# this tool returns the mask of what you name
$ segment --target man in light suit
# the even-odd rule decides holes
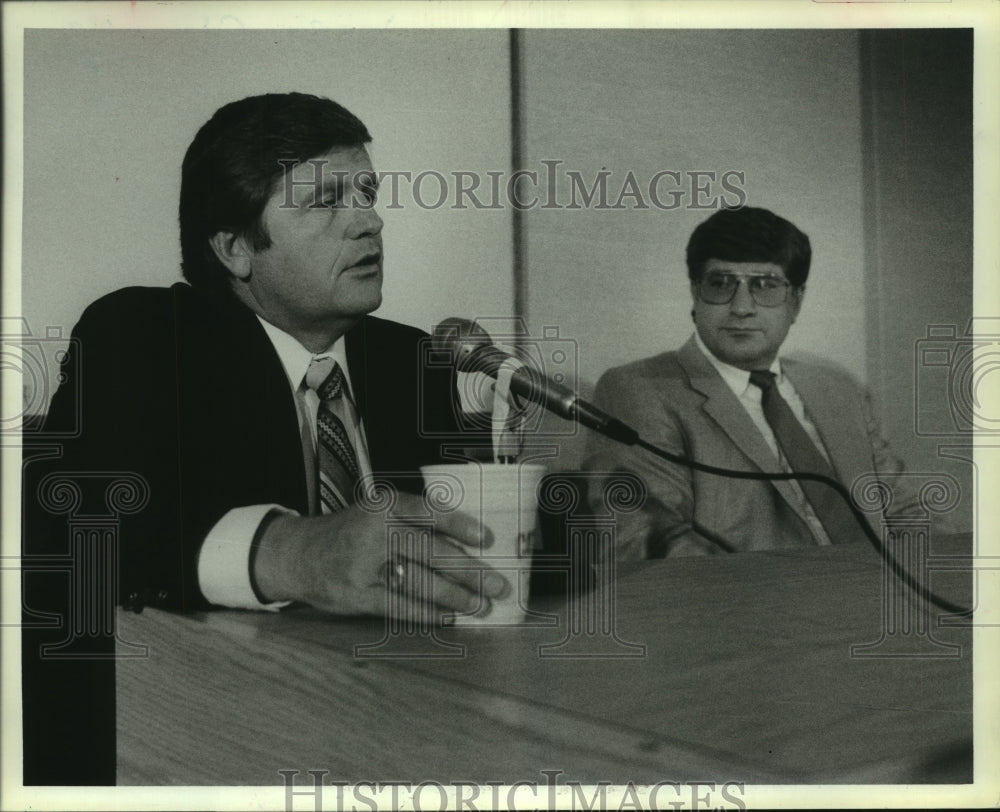
[[[180,208],[181,250],[186,285],[118,290],[92,304],[81,318],[37,448],[25,443],[23,511],[25,517],[24,676],[25,783],[111,783],[114,777],[114,637],[104,618],[76,617],[76,622],[101,628],[81,643],[87,655],[68,660],[42,657],[43,646],[61,646],[70,631],[73,600],[68,580],[48,562],[66,558],[75,520],[108,512],[102,483],[121,475],[133,484],[136,507],[117,518],[117,558],[110,571],[79,571],[98,607],[119,604],[138,612],[146,606],[183,611],[217,606],[275,611],[294,601],[344,615],[396,613],[412,620],[488,608],[490,598],[507,594],[511,584],[476,553],[492,540],[475,519],[455,512],[435,515],[435,554],[447,553],[446,570],[421,545],[388,551],[388,526],[402,538],[423,536],[419,520],[408,534],[405,520],[427,516],[420,496],[420,466],[441,461],[441,443],[456,429],[453,375],[423,365],[421,331],[368,315],[381,304],[383,222],[374,209],[377,181],[366,145],[372,139],[360,119],[329,99],[292,93],[251,97],[221,107],[195,136],[183,161]],[[359,504],[356,498],[372,475],[382,477],[399,490],[392,514]],[[61,436],[57,454],[43,448],[46,436]],[[101,537],[86,536],[98,564]],[[38,623],[45,613],[62,624]]]
[[[792,471],[788,451],[765,412],[763,388],[753,380],[769,380],[794,416],[820,466],[849,489],[860,475],[877,472],[890,480],[903,469],[882,438],[866,391],[844,371],[818,360],[779,358],[779,351],[802,306],[811,258],[809,238],[790,222],[762,208],[720,210],[694,229],[686,251],[696,333],[677,351],[664,353],[610,370],[601,377],[594,397],[597,405],[636,429],[641,437],[662,449],[706,464],[740,471],[776,473]],[[594,434],[590,437],[585,468],[599,480],[603,474],[627,470],[641,476],[648,493],[641,510],[618,517],[616,548],[619,562],[655,557],[776,549],[863,539],[863,532],[839,503],[834,519],[796,482],[728,478],[690,469]]]

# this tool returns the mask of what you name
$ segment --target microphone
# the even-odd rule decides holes
[[[576,420],[581,424],[624,444],[634,445],[639,437],[635,430],[583,400],[568,388],[547,378],[524,361],[503,351],[494,345],[488,333],[476,323],[465,319],[452,317],[444,320],[433,329],[432,347],[435,351],[447,353],[458,370],[465,372],[480,372],[495,378],[502,364],[512,359],[520,366],[511,376],[510,391],[527,400],[538,404],[567,420]]]

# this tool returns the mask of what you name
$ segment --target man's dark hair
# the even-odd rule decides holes
[[[358,146],[372,141],[366,126],[355,116],[333,100],[301,93],[252,96],[223,106],[200,129],[188,149],[183,162],[179,213],[183,274],[193,287],[221,291],[229,289],[229,273],[210,248],[209,239],[222,229],[247,238],[254,250],[265,250],[271,241],[261,221],[264,208],[287,169],[278,161],[301,163],[338,147]]]
[[[766,209],[749,207],[721,209],[696,227],[688,243],[686,256],[689,278],[692,282],[699,280],[706,262],[712,258],[733,262],[770,262],[781,266],[793,287],[801,287],[807,281],[811,260],[811,247],[808,237],[790,222]]]

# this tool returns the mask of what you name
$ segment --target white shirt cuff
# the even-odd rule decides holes
[[[198,577],[200,589],[210,603],[224,607],[273,611],[277,611],[291,602],[262,603],[257,599],[250,581],[249,560],[253,540],[260,524],[273,511],[294,515],[296,513],[277,505],[254,505],[232,509],[224,515],[209,532],[201,548],[198,563]]]

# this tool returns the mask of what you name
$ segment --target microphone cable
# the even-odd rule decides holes
[[[761,481],[815,481],[832,488],[848,507],[866,537],[896,577],[905,583],[921,597],[949,613],[971,616],[972,610],[937,595],[905,570],[870,526],[864,514],[855,506],[850,494],[840,482],[828,476],[806,472],[768,474],[761,472],[739,471],[710,465],[668,452],[642,439],[633,428],[579,398],[567,387],[549,381],[529,366],[525,366],[512,380],[522,392],[510,390],[516,401],[523,397],[530,402],[536,402],[564,419],[573,420],[627,446],[636,445],[669,462],[714,475],[737,479],[749,479]],[[432,346],[436,351],[448,353],[458,371],[481,372],[494,377],[501,362],[508,356],[493,345],[491,337],[477,322],[453,317],[443,320],[433,331]]]
[[[832,488],[846,504],[869,541],[896,577],[922,597],[948,613],[972,616],[972,610],[936,594],[926,585],[918,582],[915,576],[911,576],[893,556],[869,524],[864,514],[856,507],[850,494],[840,482],[824,475],[812,473],[770,473],[742,471],[709,465],[664,450],[637,436],[635,444],[649,452],[669,462],[714,475],[730,478],[766,481],[808,480],[818,482]]]

